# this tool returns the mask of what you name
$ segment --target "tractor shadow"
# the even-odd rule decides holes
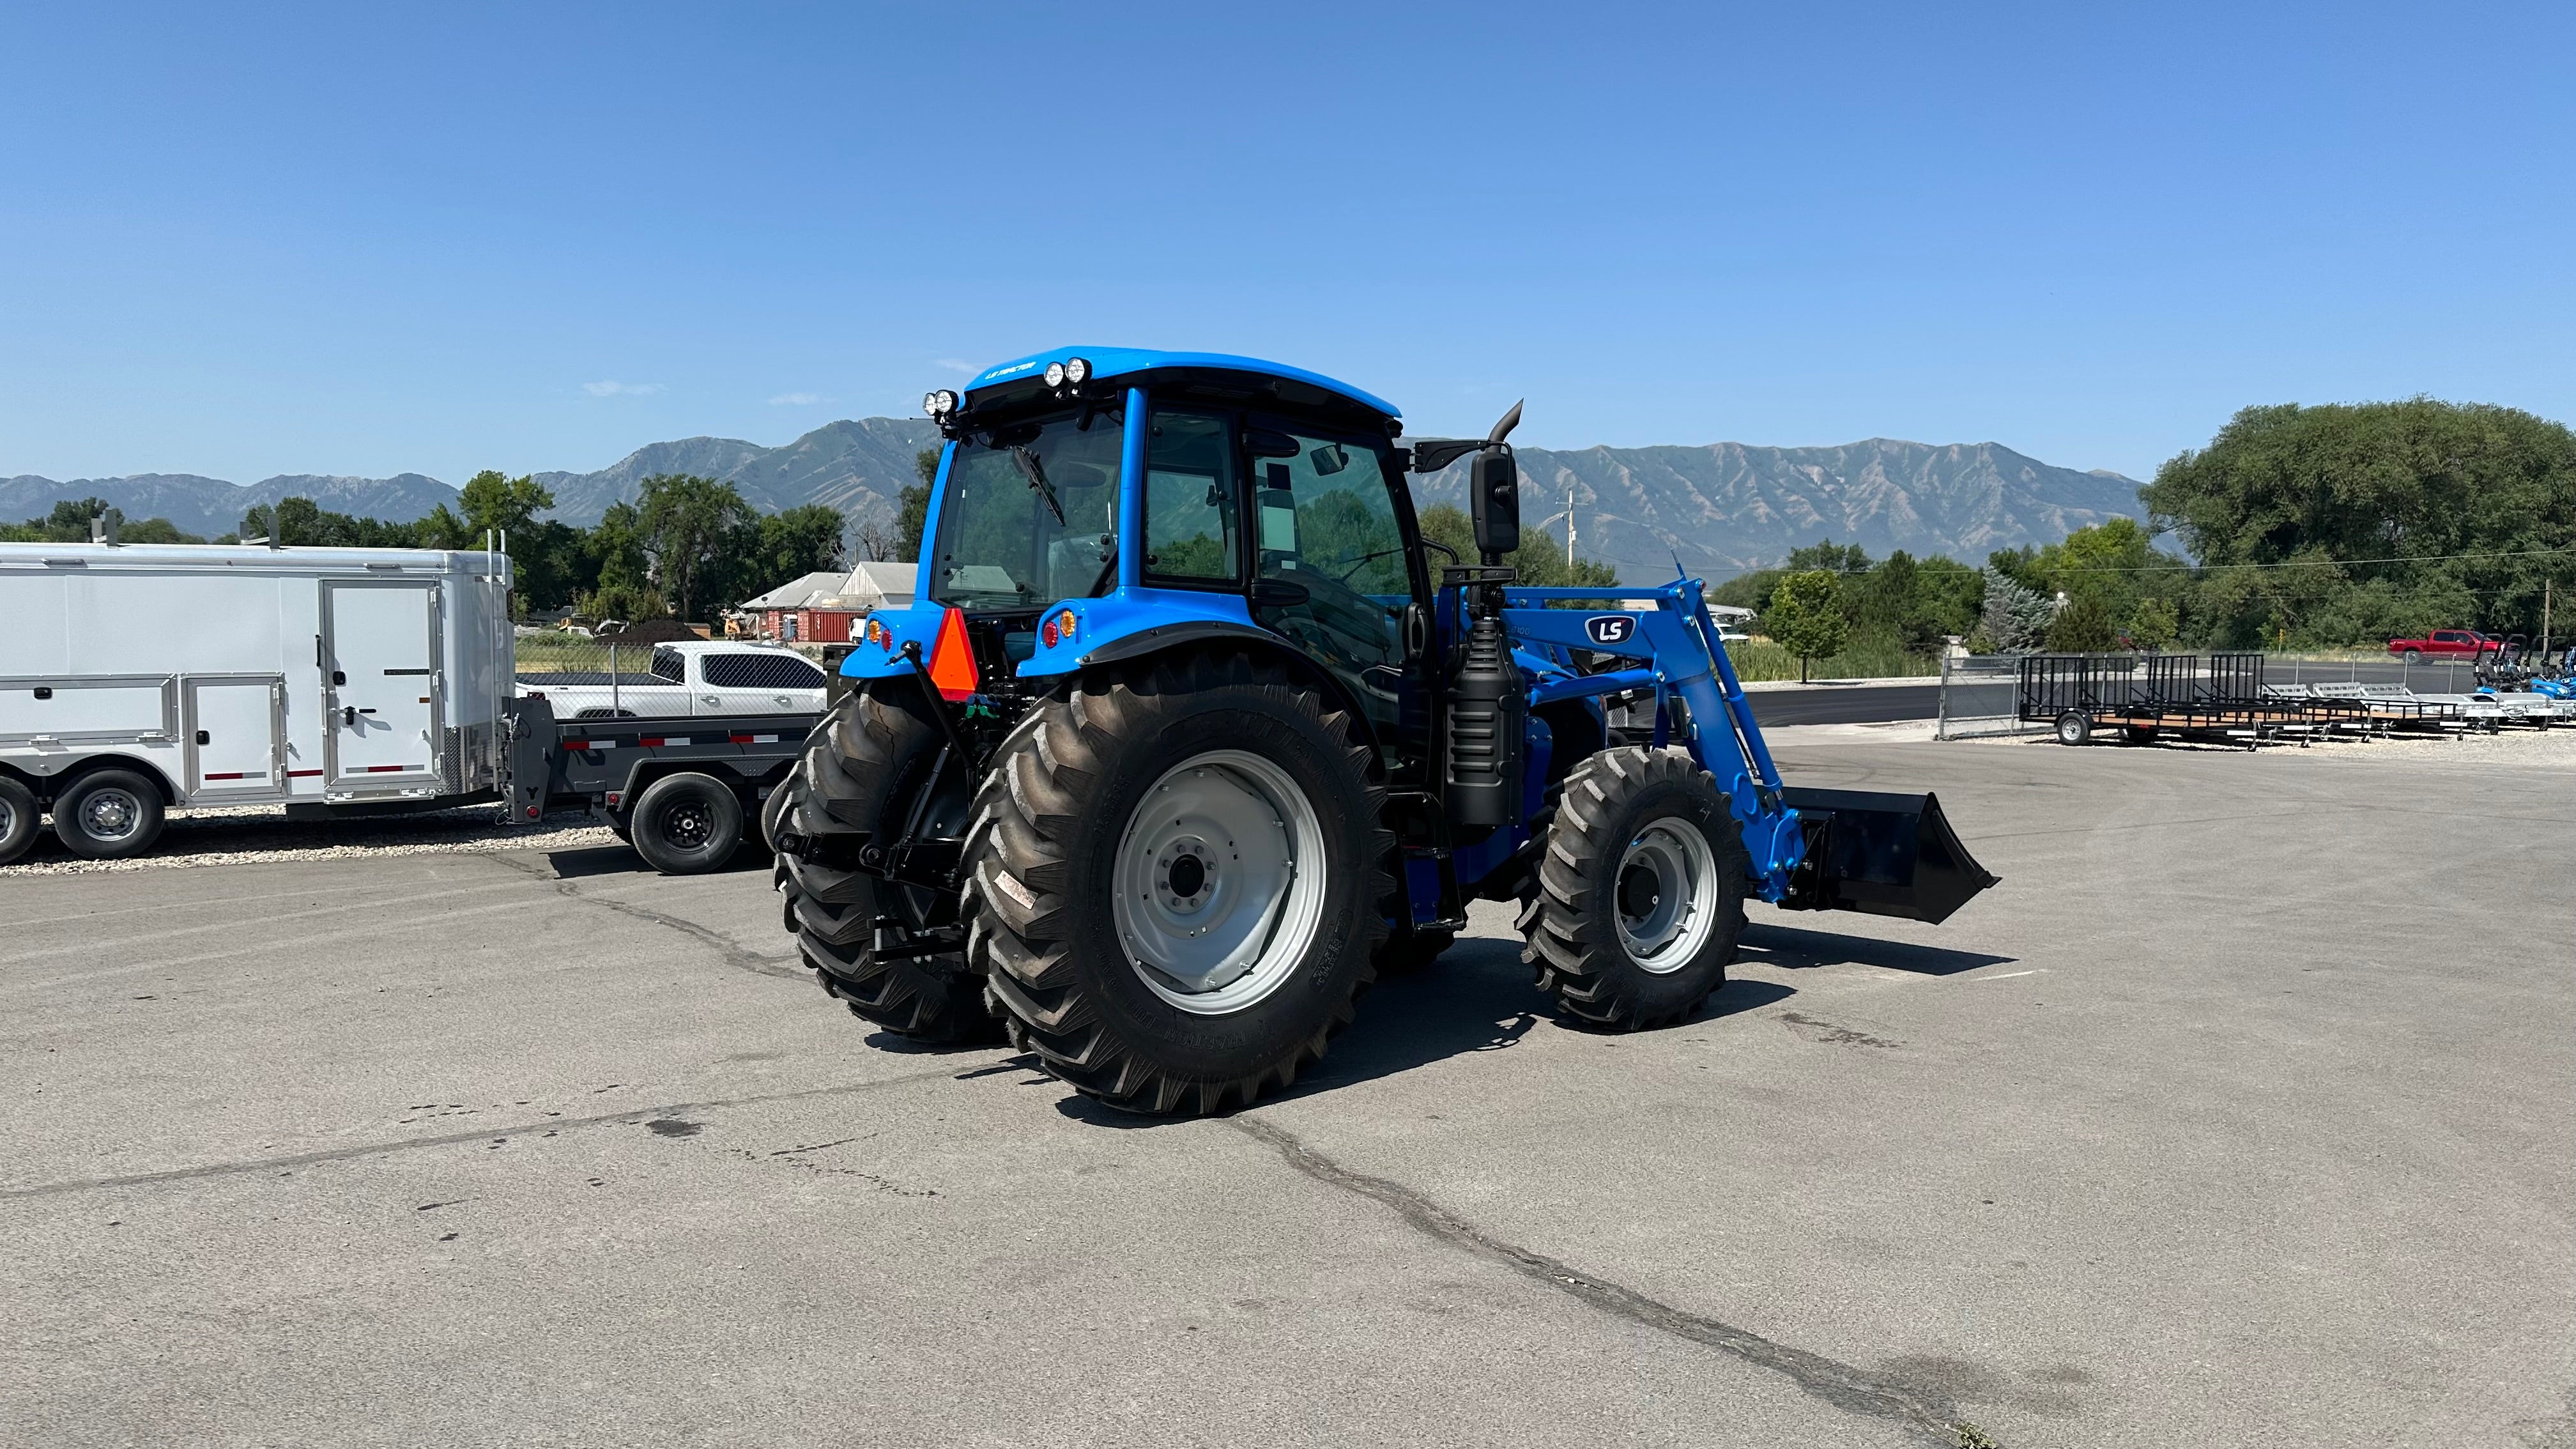
[[[1766,924],[1757,920],[1747,924],[1739,948],[1739,960],[1792,970],[1817,968],[1840,964],[1860,964],[1933,976],[1947,976],[1988,966],[2011,963],[2019,958],[1861,936]]]
[[[1381,981],[1361,999],[1355,1023],[1335,1041],[1323,1061],[1286,1093],[1262,1099],[1265,1105],[1319,1095],[1406,1072],[1469,1053],[1511,1050],[1536,1029],[1584,1031],[1559,1017],[1552,997],[1538,989],[1516,939],[1472,938],[1461,940],[1425,971]],[[1765,981],[1730,980],[1690,1021],[1703,1022],[1770,1005],[1796,994],[1793,987]],[[1056,1106],[1063,1115],[1088,1124],[1121,1128],[1149,1128],[1193,1119],[1141,1117],[1117,1112],[1069,1092]]]

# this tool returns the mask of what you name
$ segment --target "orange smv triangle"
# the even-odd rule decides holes
[[[931,682],[944,699],[953,702],[964,701],[976,692],[978,674],[962,610],[951,608],[946,611],[932,650],[928,670]]]

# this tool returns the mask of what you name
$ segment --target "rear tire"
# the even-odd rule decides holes
[[[974,950],[1015,1041],[1075,1089],[1120,1110],[1159,1114],[1220,1112],[1289,1086],[1352,1019],[1354,998],[1370,981],[1393,885],[1384,868],[1393,843],[1350,720],[1285,673],[1244,660],[1196,656],[1123,673],[1085,675],[1067,695],[1041,703],[1001,747],[976,802],[976,831],[967,839]]]
[[[831,837],[864,832],[887,844],[900,837],[923,790],[933,790],[922,824],[929,836],[955,836],[965,829],[970,791],[958,767],[936,770],[945,739],[912,678],[870,683],[843,698],[779,792],[771,829],[819,841],[821,860],[775,853],[774,879],[785,898],[786,920],[824,991],[861,1018],[900,1036],[937,1044],[981,1044],[1002,1040],[1004,1027],[986,1008],[983,979],[965,960],[957,898],[894,883],[831,860]],[[941,931],[957,935],[959,948],[918,956],[883,958],[878,950],[920,945]]]
[[[724,867],[742,841],[743,811],[730,786],[703,773],[684,772],[657,779],[644,790],[627,817],[632,845],[648,864],[667,876],[707,873]]]
[[[163,803],[157,786],[136,772],[111,769],[84,775],[54,799],[52,810],[55,834],[76,855],[94,859],[121,859],[140,855],[151,848],[164,825]]]
[[[9,864],[25,854],[34,841],[38,829],[39,811],[32,791],[14,778],[0,775],[0,865]]]
[[[1521,918],[1526,960],[1566,1014],[1583,1025],[1614,1031],[1647,1029],[1687,1019],[1722,985],[1745,922],[1743,902],[1750,857],[1715,780],[1682,750],[1626,747],[1594,753],[1570,774],[1546,837],[1535,893]]]

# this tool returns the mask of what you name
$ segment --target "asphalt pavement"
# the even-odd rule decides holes
[[[1223,1120],[1150,1123],[1103,1114],[1007,1050],[913,1051],[842,1014],[796,967],[761,870],[662,880],[615,847],[0,878],[0,1082],[14,1106],[0,1126],[0,1444],[814,1444],[2563,1445],[2576,1441],[2576,1180],[2565,1113],[2576,1086],[2568,955],[2576,903],[2532,883],[2576,879],[2576,814],[2564,771],[2369,759],[2366,746],[2265,755],[1931,743],[1782,748],[1794,782],[1937,792],[1972,849],[2005,880],[1945,926],[1757,910],[1737,978],[1689,1024],[1621,1038],[1563,1028],[1530,983],[1500,907],[1428,974],[1387,984],[1297,1093]]]

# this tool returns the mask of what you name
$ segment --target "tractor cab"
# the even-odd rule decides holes
[[[924,404],[945,438],[922,543],[916,605],[877,614],[843,671],[862,680],[908,673],[908,643],[930,663],[949,611],[958,612],[974,664],[975,694],[1019,700],[1080,668],[1192,642],[1224,639],[1290,656],[1361,714],[1391,778],[1418,776],[1429,725],[1427,689],[1433,580],[1425,568],[1392,405],[1332,379],[1243,357],[1070,348],[989,368],[959,392],[932,392]]]

